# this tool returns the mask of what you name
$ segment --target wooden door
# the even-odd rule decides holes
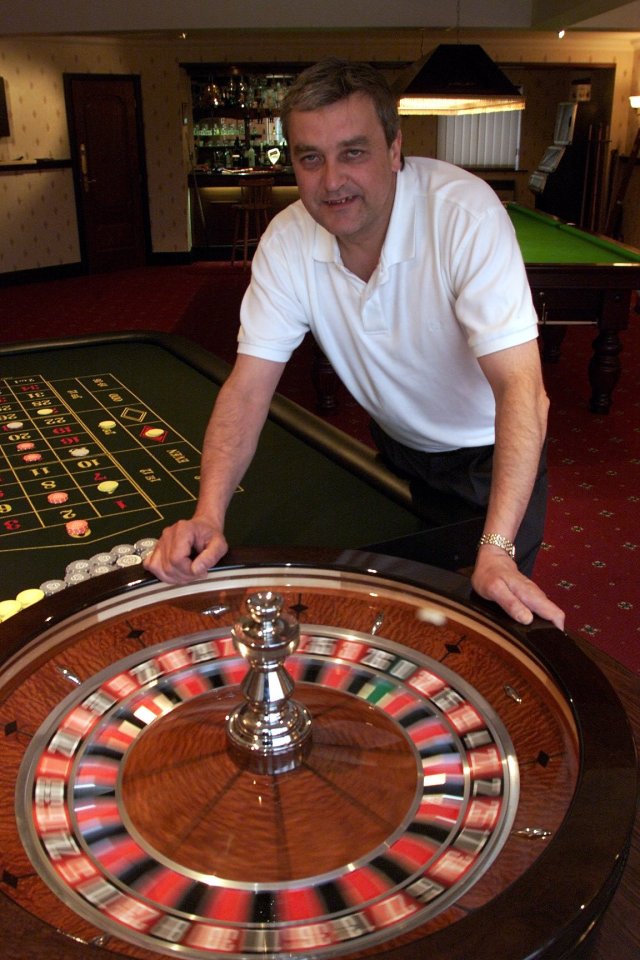
[[[65,75],[65,90],[76,193],[80,239],[83,263],[90,273],[146,264],[150,247],[147,191],[141,118],[139,78],[130,76],[94,75]]]

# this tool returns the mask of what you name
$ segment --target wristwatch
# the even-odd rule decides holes
[[[477,546],[479,547],[485,544],[490,544],[501,548],[515,561],[515,544],[502,535],[495,533],[486,533],[481,536]]]

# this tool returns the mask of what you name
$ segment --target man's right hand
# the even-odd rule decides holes
[[[214,566],[227,551],[228,547],[223,533],[208,522],[194,518],[190,520],[181,520],[164,530],[152,554],[143,560],[145,568],[159,579],[168,583],[186,583],[204,577],[209,569]]]
[[[284,367],[282,363],[239,355],[231,373],[219,392],[204,438],[198,505],[192,519],[179,521],[164,530],[154,551],[145,561],[145,567],[158,578],[169,583],[186,583],[206,576],[207,570],[214,566],[229,549],[223,532],[226,509],[253,457],[261,430],[268,413],[270,402]]]

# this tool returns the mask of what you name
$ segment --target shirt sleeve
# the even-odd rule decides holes
[[[522,257],[513,226],[507,213],[500,203],[496,202],[487,208],[482,216],[470,228],[468,224],[465,236],[452,255],[456,315],[465,332],[469,346],[475,356],[480,357],[535,339],[538,334],[538,322]]]
[[[278,223],[276,217],[263,236],[252,261],[252,278],[241,305],[238,344],[238,353],[279,362],[287,362],[293,352],[301,343],[309,329],[308,309],[305,304],[301,291],[302,270],[294,251],[296,230],[295,222]]]

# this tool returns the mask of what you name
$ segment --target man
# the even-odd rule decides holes
[[[479,594],[500,604],[517,622],[529,623],[534,612],[563,628],[564,613],[527,577],[542,537],[545,495],[544,447],[548,401],[543,387],[537,343],[537,322],[519,249],[508,217],[492,191],[482,181],[450,165],[422,158],[403,161],[396,103],[380,73],[367,65],[328,59],[301,74],[283,104],[282,119],[301,199],[272,220],[253,259],[251,283],[243,302],[237,361],[217,400],[205,437],[200,497],[194,517],[166,530],[146,566],[161,579],[179,583],[203,575],[227,550],[223,524],[228,503],[253,456],[272,396],[289,356],[310,329],[346,386],[372,415],[374,436],[387,462],[417,485],[423,499],[453,510],[449,523],[473,509],[487,512],[471,583]]]

